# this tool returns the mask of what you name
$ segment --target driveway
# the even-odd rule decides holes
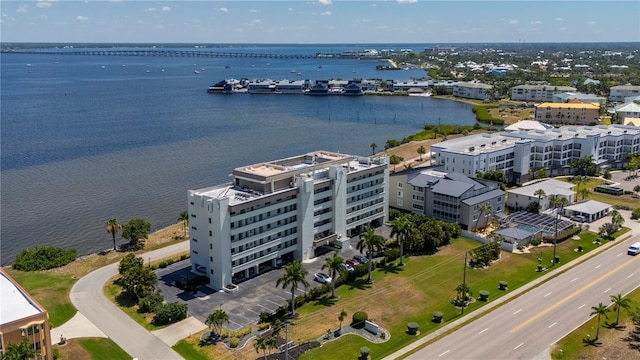
[[[185,282],[190,275],[190,259],[172,264],[164,269],[156,270],[158,281],[158,286],[167,302],[178,302],[187,304],[189,314],[204,323],[208,315],[220,307],[228,313],[230,321],[225,327],[231,330],[237,330],[258,323],[260,312],[273,312],[279,307],[286,304],[291,297],[290,288],[284,289],[276,286],[277,279],[284,274],[284,269],[274,269],[242,282],[238,284],[239,290],[231,294],[221,291],[215,291],[206,286],[201,286],[196,294],[188,293],[181,290],[174,286],[176,279]],[[299,286],[296,291],[296,296],[305,294],[309,289],[323,285],[314,280],[314,273],[323,271],[321,269],[327,257],[332,255],[332,250],[302,264],[308,272],[307,280],[310,287]],[[350,258],[358,252],[351,248],[343,250],[340,254],[343,258]]]
[[[620,171],[615,171],[611,172],[611,181],[617,184],[614,185],[622,188],[626,191],[632,191],[635,186],[640,184],[640,178],[628,179],[627,178],[630,174],[630,172],[625,170]]]

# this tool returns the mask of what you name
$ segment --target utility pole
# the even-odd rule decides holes
[[[285,360],[289,360],[288,351],[289,344],[288,341],[288,319],[286,319],[285,322]]]
[[[462,310],[461,314],[464,314],[465,303],[466,295],[466,276],[467,260],[467,256],[468,252],[466,250],[465,253],[464,267],[463,274],[463,288],[462,303],[462,307],[461,305]]]

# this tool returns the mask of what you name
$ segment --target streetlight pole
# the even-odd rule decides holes
[[[289,360],[288,351],[289,344],[288,341],[288,319],[286,319],[285,322],[285,360]]]
[[[461,314],[464,314],[464,310],[466,301],[466,276],[467,260],[467,256],[468,252],[466,250],[465,253],[464,267],[463,274],[463,288],[462,303],[462,307],[461,305],[462,310]]]

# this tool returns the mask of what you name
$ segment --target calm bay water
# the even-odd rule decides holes
[[[104,226],[107,219],[115,216],[122,224],[134,217],[146,218],[155,230],[176,222],[180,212],[186,209],[186,190],[227,182],[234,167],[281,158],[319,149],[365,155],[370,153],[373,141],[382,148],[387,138],[399,139],[419,131],[424,124],[473,124],[475,120],[468,104],[418,97],[310,97],[298,95],[213,95],[205,93],[208,86],[225,78],[319,79],[360,77],[404,80],[426,76],[422,70],[376,72],[375,61],[324,59],[225,59],[1,54],[1,96],[1,203],[0,232],[2,265],[9,263],[22,248],[40,245],[52,245],[77,248],[81,255],[109,248],[111,239]],[[339,52],[353,48],[272,47],[241,49],[248,52],[281,52],[298,53]]]

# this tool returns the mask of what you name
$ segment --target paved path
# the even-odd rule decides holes
[[[161,359],[166,360],[182,359],[182,357],[163,341],[142,327],[123,312],[104,295],[103,286],[109,279],[118,274],[118,262],[94,271],[80,279],[71,289],[70,298],[73,304],[86,319],[125,350],[132,358],[155,360]],[[189,250],[189,242],[185,241],[180,243],[139,255],[145,259],[156,260],[168,257],[181,252]],[[70,328],[64,325],[59,328],[63,335]]]

